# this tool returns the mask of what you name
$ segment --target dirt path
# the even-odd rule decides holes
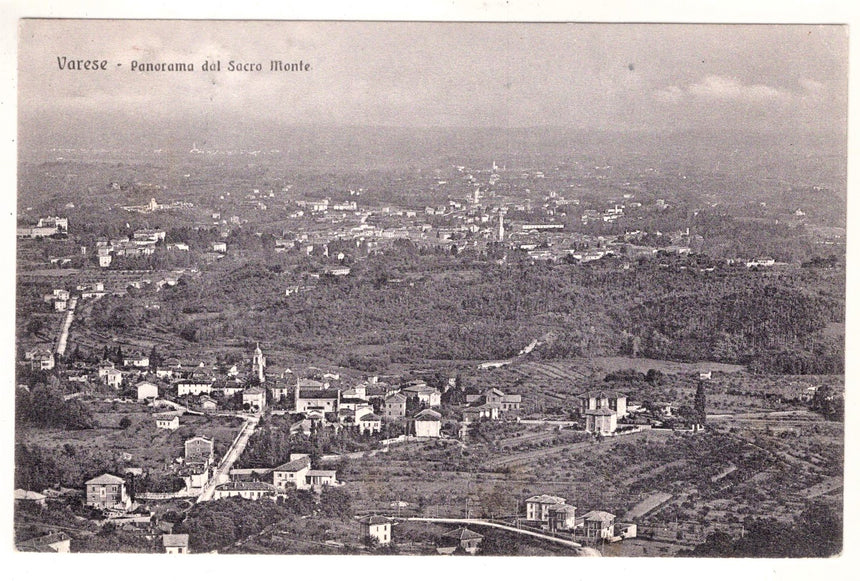
[[[629,511],[625,514],[624,519],[627,520],[639,519],[667,502],[672,498],[672,495],[668,493],[659,492],[652,494],[636,505]]]

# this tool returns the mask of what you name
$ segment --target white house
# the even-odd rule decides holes
[[[586,431],[590,433],[604,435],[611,435],[617,430],[617,420],[618,416],[615,411],[608,408],[600,408],[598,409],[590,409],[585,412],[586,422]]]
[[[184,379],[177,382],[177,390],[178,396],[191,395],[210,394],[213,386],[213,381],[210,379]]]
[[[171,412],[153,414],[156,421],[156,427],[159,429],[165,429],[174,431],[180,427],[179,415]]]
[[[311,462],[309,456],[305,454],[291,454],[289,462],[273,469],[273,481],[276,489],[285,490],[294,486],[300,490],[319,489],[323,486],[337,486],[336,470],[317,470],[311,469]]]
[[[278,494],[275,486],[262,482],[256,482],[234,481],[222,484],[216,487],[213,496],[214,500],[236,496],[249,500],[258,500],[266,498],[272,499]]]
[[[409,385],[401,389],[400,392],[408,398],[411,397],[416,397],[422,403],[430,407],[438,407],[441,403],[441,394],[437,389],[430,387],[423,383],[416,383],[418,384]]]
[[[266,406],[266,391],[264,388],[257,386],[256,386],[243,390],[242,395],[243,406],[247,404],[252,411],[256,411],[263,410]]]
[[[188,544],[189,534],[165,534],[161,536],[163,545],[166,554],[188,554]]]
[[[587,392],[578,396],[580,403],[580,414],[585,415],[588,410],[594,410],[602,408],[607,408],[616,412],[618,418],[624,418],[627,414],[627,396],[622,393],[606,390],[599,390],[597,391]]]
[[[361,538],[364,539],[369,537],[375,539],[379,545],[388,545],[391,541],[391,521],[387,518],[381,516],[371,515],[361,519]]]
[[[290,484],[298,489],[307,489],[307,484],[306,477],[311,466],[311,462],[309,456],[302,454],[290,454],[290,462],[280,465],[273,470],[273,478],[274,486],[281,490],[288,489]]]
[[[381,417],[371,413],[361,416],[356,422],[360,433],[363,434],[366,432],[369,434],[379,433],[381,430]]]
[[[325,486],[337,486],[336,471],[334,470],[318,470],[312,469],[307,472],[306,479],[307,487],[313,489],[318,490]]]
[[[414,436],[423,437],[437,438],[441,437],[441,414],[432,409],[425,409],[414,416],[412,423],[413,423]]]
[[[538,521],[548,523],[550,514],[550,508],[563,505],[566,505],[566,499],[560,497],[548,495],[537,495],[526,499],[526,519],[530,521]]]
[[[110,369],[105,372],[104,380],[107,385],[115,389],[119,389],[121,387],[123,379],[123,374],[121,371],[114,369]]]
[[[614,531],[615,515],[604,511],[590,511],[583,516],[585,536],[589,538],[611,538],[615,536]]]
[[[136,384],[137,392],[137,397],[138,401],[145,400],[151,398],[158,398],[158,387],[156,384],[146,381],[142,381]]]
[[[126,367],[145,368],[150,366],[149,357],[145,355],[131,355],[123,357],[123,366]]]

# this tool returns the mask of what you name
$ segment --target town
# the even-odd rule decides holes
[[[93,551],[102,538],[91,533],[106,526],[133,540],[135,550],[178,552],[228,549],[195,537],[194,517],[210,503],[233,498],[290,507],[299,493],[320,518],[343,517],[345,524],[310,547],[267,526],[252,540],[234,538],[233,550],[272,550],[285,538],[288,551],[341,552],[392,550],[409,553],[509,552],[515,544],[543,554],[659,554],[690,550],[716,532],[734,537],[749,518],[719,493],[740,493],[762,429],[797,436],[805,429],[821,430],[815,416],[839,417],[839,391],[819,357],[820,370],[755,389],[742,365],[723,363],[664,364],[651,335],[629,328],[614,339],[624,357],[582,357],[610,353],[587,343],[601,341],[599,330],[571,345],[545,329],[500,345],[453,345],[434,362],[372,348],[382,337],[368,336],[360,347],[304,349],[214,317],[206,277],[252,276],[228,294],[269,292],[271,304],[296,310],[360,277],[382,292],[410,293],[435,281],[400,262],[405,255],[427,263],[534,269],[554,264],[587,272],[643,272],[699,278],[698,284],[832,272],[838,262],[757,255],[712,256],[693,222],[634,230],[633,226],[671,221],[673,201],[627,193],[599,208],[551,191],[533,202],[498,193],[519,182],[537,191],[551,171],[512,172],[492,160],[487,170],[455,166],[449,179],[460,181],[467,194],[433,207],[378,206],[362,186],[345,192],[340,201],[293,195],[293,186],[204,199],[127,203],[164,187],[108,181],[103,194],[118,200],[110,211],[125,227],[77,225],[72,201],[19,226],[19,307],[28,311],[19,321],[18,421],[28,425],[20,454],[57,439],[56,428],[87,428],[93,436],[64,442],[64,454],[90,456],[73,477],[58,465],[48,480],[41,467],[19,468],[16,504],[35,523],[47,506],[77,506],[97,528],[46,529],[18,547],[47,546],[61,533],[60,550],[68,550],[71,538]],[[591,489],[591,479],[554,470],[553,457],[575,463],[598,452],[676,447],[679,437],[686,447],[732,447],[734,457],[713,464],[709,492],[675,493],[678,483],[651,491],[635,476],[626,477],[628,488]],[[465,490],[424,492],[407,478],[381,490],[374,480],[420,462],[456,473]],[[770,451],[769,462],[799,462],[811,469],[800,495],[838,494],[841,478],[816,447],[820,464]],[[775,210],[791,230],[807,220],[803,207]],[[279,232],[247,235],[261,213],[270,212]],[[266,258],[263,286],[247,265],[256,251]],[[836,257],[840,236],[823,230],[818,245]],[[60,408],[52,421],[36,409],[46,397]],[[176,300],[179,293],[194,293],[194,303]],[[702,519],[699,515],[719,512],[731,517]],[[188,156],[213,156],[193,146]],[[94,453],[109,442],[110,454]]]

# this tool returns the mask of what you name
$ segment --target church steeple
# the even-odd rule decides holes
[[[252,371],[256,374],[260,383],[265,383],[265,375],[264,371],[265,367],[265,358],[259,345],[259,341],[257,343],[253,358]]]

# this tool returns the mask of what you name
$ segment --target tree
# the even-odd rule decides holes
[[[154,344],[149,354],[150,370],[154,372],[162,363],[162,358],[160,354],[159,354],[155,345]]]
[[[119,428],[124,430],[130,427],[131,423],[132,423],[129,417],[128,416],[124,416],[120,419],[119,424]]]
[[[33,335],[38,334],[41,330],[43,326],[43,320],[40,318],[31,318],[28,322],[26,328],[27,332]]]
[[[661,371],[651,368],[653,369],[649,369],[645,376],[645,381],[650,384],[654,386],[660,385],[663,381],[664,375]]]
[[[705,425],[706,421],[706,398],[704,382],[700,381],[697,386],[696,392],[694,398],[694,418],[696,423],[700,425]]]
[[[336,517],[344,519],[352,516],[352,499],[349,493],[340,488],[325,486],[320,495],[320,510],[325,516]]]

